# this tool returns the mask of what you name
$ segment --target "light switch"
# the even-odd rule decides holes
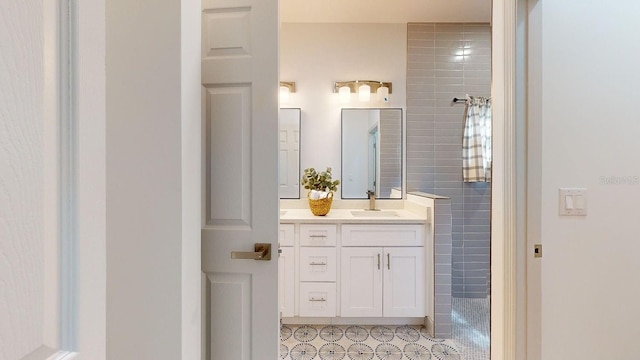
[[[565,208],[569,210],[573,209],[573,196],[571,195],[566,195],[565,198]]]
[[[585,216],[587,213],[587,188],[561,188],[559,194],[559,214],[562,216]]]
[[[582,195],[575,195],[574,198],[574,204],[576,209],[584,209],[584,196]]]

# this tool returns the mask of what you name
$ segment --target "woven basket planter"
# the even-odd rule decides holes
[[[308,200],[310,209],[312,213],[316,216],[324,216],[329,213],[332,203],[333,196],[333,192],[330,192],[327,197],[327,198],[315,200],[310,199],[308,193]]]

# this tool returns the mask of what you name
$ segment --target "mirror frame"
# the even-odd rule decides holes
[[[344,110],[396,110],[400,111],[400,150],[401,154],[400,161],[400,188],[401,192],[400,197],[396,198],[386,197],[388,198],[377,198],[375,199],[388,200],[403,200],[406,192],[405,185],[405,151],[405,131],[404,108],[400,107],[375,107],[367,108],[361,107],[363,108],[341,108],[341,122],[340,126],[341,148],[340,156],[341,168],[340,181],[344,190],[344,173],[344,163],[343,159],[344,149]],[[365,196],[361,197],[351,197],[345,198],[342,190],[341,193],[341,200],[354,200],[369,199]]]

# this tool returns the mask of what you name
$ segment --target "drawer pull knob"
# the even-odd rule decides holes
[[[309,235],[310,238],[326,238],[326,235]]]
[[[326,299],[322,298],[310,298],[309,301],[314,302],[326,302]]]
[[[308,265],[315,266],[324,266],[328,264],[324,263],[320,263],[312,262]]]

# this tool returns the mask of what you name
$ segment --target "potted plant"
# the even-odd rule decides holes
[[[318,172],[313,168],[308,168],[304,170],[304,174],[301,180],[304,188],[309,190],[308,194],[308,198],[310,209],[315,216],[323,216],[327,214],[331,207],[333,196],[333,192],[337,190],[337,186],[341,182],[338,180],[332,181],[331,168],[327,166],[326,171]]]

